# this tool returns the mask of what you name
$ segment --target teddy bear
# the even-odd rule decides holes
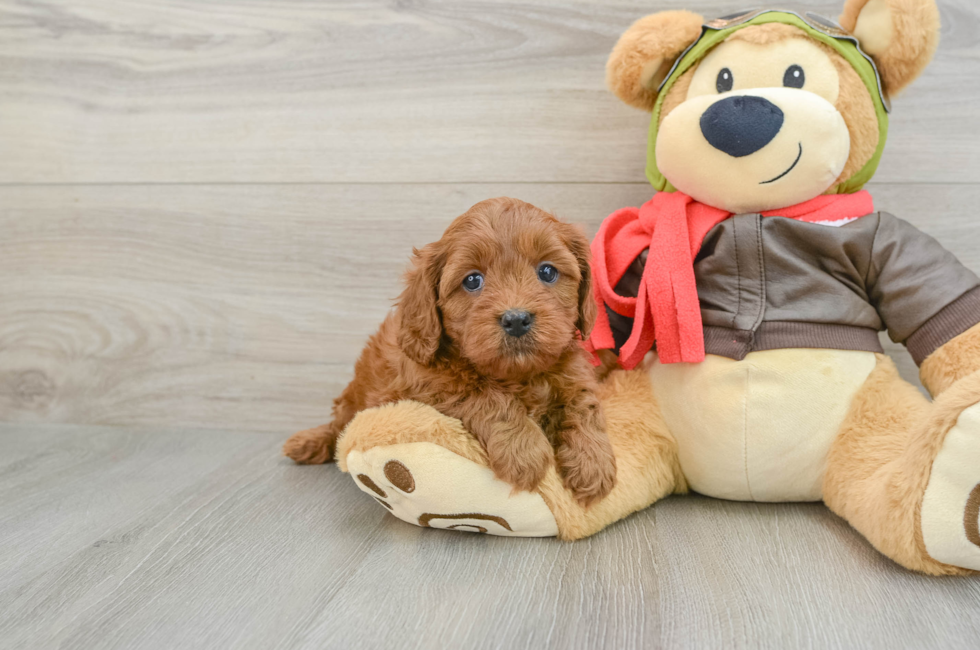
[[[367,493],[398,518],[415,525],[509,536],[557,536],[568,541],[586,537],[668,495],[693,491],[720,499],[773,502],[822,501],[885,555],[908,569],[936,575],[980,572],[980,279],[929,237],[895,216],[878,210],[864,187],[878,166],[886,142],[890,101],[922,72],[934,54],[939,38],[939,14],[933,0],[846,0],[839,24],[812,14],[764,9],[708,21],[687,11],[665,11],[639,19],[621,36],[607,63],[607,83],[618,99],[651,113],[646,173],[655,191],[647,205],[618,211],[604,221],[591,247],[598,321],[585,347],[607,363],[599,393],[617,466],[617,483],[608,497],[586,509],[571,496],[553,467],[534,492],[520,491],[493,476],[485,452],[459,422],[417,402],[399,402],[359,413],[336,445],[337,464]],[[932,400],[903,380],[878,343],[880,330],[909,349]]]

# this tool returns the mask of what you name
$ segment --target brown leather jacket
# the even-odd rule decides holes
[[[750,214],[734,216],[713,228],[706,236],[694,264],[704,330],[706,353],[740,359],[752,351],[786,348],[825,348],[882,352],[877,332],[887,329],[892,340],[905,344],[918,365],[947,341],[980,322],[980,279],[933,239],[906,222],[881,211],[838,226],[808,223],[791,219]],[[646,259],[644,250],[617,285],[617,294],[635,297]],[[607,309],[618,349],[628,338],[633,321]]]

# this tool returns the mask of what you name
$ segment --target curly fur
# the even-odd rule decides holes
[[[566,485],[584,505],[603,498],[614,486],[615,464],[596,390],[595,374],[576,339],[590,331],[597,307],[592,299],[588,241],[581,231],[526,203],[504,198],[481,202],[453,222],[440,240],[416,252],[399,304],[368,343],[356,365],[354,379],[334,402],[332,423],[293,435],[284,447],[284,453],[299,463],[322,463],[333,458],[337,437],[358,411],[402,400],[418,400],[463,423],[484,447],[496,476],[523,490],[535,489],[556,458]],[[509,337],[499,324],[504,310],[522,308],[536,316],[531,330],[521,338]],[[485,273],[485,286],[474,294],[461,289],[461,281],[475,269]],[[559,281],[549,287],[537,278],[537,266],[546,260],[559,270]]]

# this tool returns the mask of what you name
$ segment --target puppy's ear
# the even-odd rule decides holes
[[[879,69],[886,92],[893,96],[897,94],[915,80],[932,59],[938,45],[940,33],[940,16],[934,0],[846,0],[839,23],[858,38],[863,49],[873,57]]]
[[[574,225],[561,223],[562,237],[567,247],[575,257],[579,267],[581,277],[578,288],[578,316],[575,327],[581,332],[583,339],[587,339],[594,324],[597,314],[597,306],[593,292],[590,264],[591,253],[589,241],[582,229]]]
[[[606,68],[607,85],[614,94],[627,104],[646,111],[652,111],[657,99],[658,88],[679,55],[698,39],[702,32],[703,18],[695,13],[684,11],[666,11],[645,17],[635,22],[620,38],[609,57]]]
[[[398,301],[398,309],[400,316],[399,345],[406,355],[418,364],[427,365],[434,360],[440,344],[443,329],[440,312],[437,306],[438,294],[438,285],[441,277],[443,262],[442,248],[439,241],[426,246],[421,250],[413,249],[413,266],[405,275],[406,287]]]

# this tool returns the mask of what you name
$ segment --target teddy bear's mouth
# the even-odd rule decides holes
[[[792,165],[785,171],[776,177],[770,180],[766,181],[760,182],[760,184],[768,184],[772,183],[781,179],[787,175],[797,166],[800,161],[802,157],[803,152],[802,143],[799,143],[799,153],[796,159]]]

